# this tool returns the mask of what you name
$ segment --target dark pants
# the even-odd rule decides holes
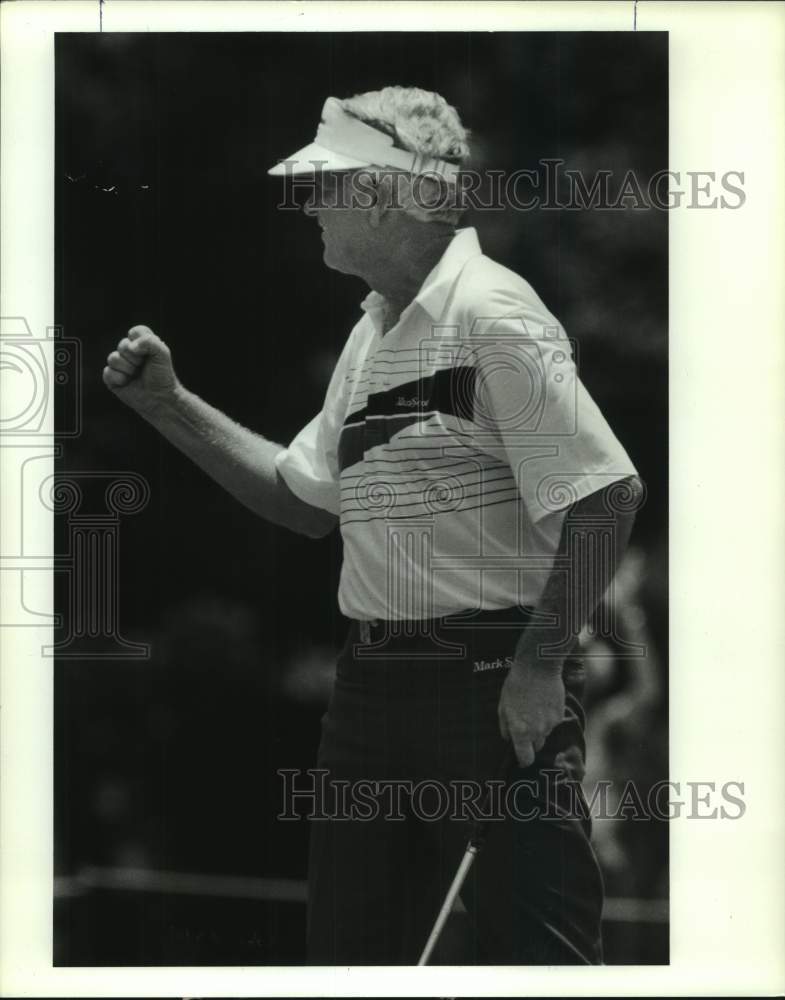
[[[308,962],[321,965],[416,964],[472,831],[472,815],[463,807],[454,814],[457,791],[496,778],[508,746],[499,735],[497,706],[508,663],[529,613],[517,609],[476,615],[471,627],[457,627],[455,618],[433,621],[438,638],[418,632],[385,639],[386,623],[372,628],[370,637],[354,622],[338,660],[336,681],[323,725],[317,766],[327,771],[321,815],[356,818],[315,818],[310,821]],[[579,700],[582,676],[580,660],[565,663],[566,712],[530,768],[509,764],[506,782],[519,782],[511,815],[497,786],[497,818],[486,823],[487,837],[460,895],[472,922],[470,944],[456,964],[594,964],[602,962],[600,923],[603,892],[600,872],[589,840],[590,824],[579,787],[584,762],[583,715]],[[372,788],[357,781],[383,782],[376,800],[378,815],[368,804]]]

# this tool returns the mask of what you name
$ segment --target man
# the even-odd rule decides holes
[[[104,382],[243,503],[267,519],[316,538],[340,523],[344,552],[338,604],[351,623],[322,730],[318,764],[327,774],[312,821],[309,866],[308,961],[318,964],[415,963],[464,848],[472,815],[467,809],[437,816],[427,796],[503,778],[514,791],[461,893],[472,922],[472,937],[458,961],[511,964],[601,963],[602,881],[589,840],[590,821],[570,807],[583,771],[582,666],[572,654],[577,637],[606,588],[627,543],[642,488],[632,464],[578,378],[565,332],[524,280],[483,255],[474,229],[458,230],[460,167],[468,155],[467,133],[444,98],[415,88],[390,87],[347,100],[327,99],[315,141],[269,171],[305,178],[312,188],[306,211],[320,223],[327,266],[363,278],[371,289],[330,380],[322,409],[287,448],[261,438],[202,401],[178,383],[166,344],[146,327],[133,327],[108,358]],[[339,807],[347,789],[363,786],[366,808],[346,816]],[[514,764],[500,776],[499,761],[512,743]]]

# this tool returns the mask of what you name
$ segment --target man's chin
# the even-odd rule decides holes
[[[345,262],[344,262],[332,252],[329,246],[325,245],[323,253],[323,261],[329,268],[346,274],[350,274],[354,273],[351,269],[347,267]]]

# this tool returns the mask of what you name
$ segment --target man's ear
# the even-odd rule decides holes
[[[396,179],[398,175],[392,172],[386,171],[377,175],[375,179],[375,190],[376,196],[369,217],[369,223],[374,228],[378,228],[390,212],[400,207],[400,201]]]
[[[369,225],[372,229],[378,229],[380,226],[386,213],[384,206],[380,204],[378,197],[374,202],[372,206],[368,211],[367,218]]]
[[[360,169],[350,175],[349,208],[360,209],[371,228],[377,228],[380,224],[384,210],[380,203],[384,196],[379,189],[378,177],[372,169]]]

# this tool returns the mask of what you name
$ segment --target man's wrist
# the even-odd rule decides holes
[[[177,381],[168,391],[150,394],[143,404],[138,407],[140,414],[150,423],[160,429],[163,425],[174,418],[177,413],[185,409],[190,393]]]
[[[565,635],[557,628],[537,628],[535,629],[526,629],[518,641],[514,654],[513,667],[527,668],[533,666],[546,670],[561,671],[564,662],[577,645],[578,635]]]

